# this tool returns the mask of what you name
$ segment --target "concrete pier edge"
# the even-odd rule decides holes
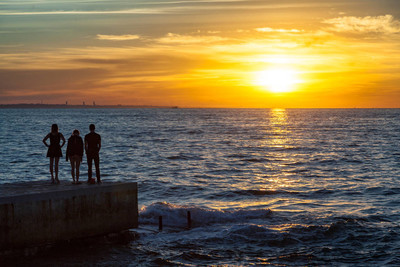
[[[0,251],[16,249],[74,239],[119,232],[129,229],[138,227],[138,189],[136,181],[129,183],[117,183],[87,186],[68,188],[56,188],[50,191],[30,193],[0,197]]]

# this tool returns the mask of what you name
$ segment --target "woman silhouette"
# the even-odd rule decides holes
[[[59,184],[60,182],[58,178],[58,170],[59,158],[62,157],[62,153],[61,148],[65,143],[65,139],[63,135],[61,135],[63,134],[58,132],[58,126],[57,124],[53,124],[51,128],[51,132],[43,139],[43,143],[48,147],[47,157],[51,158],[50,159],[50,170],[52,183],[56,183]],[[53,164],[54,163],[55,173],[55,177],[54,179],[53,170]],[[48,145],[46,141],[50,138],[50,145]],[[62,140],[62,144],[60,146],[60,140]]]
[[[82,161],[84,147],[83,145],[83,141],[78,130],[76,128],[68,140],[66,155],[66,161],[70,160],[71,166],[71,173],[73,181],[73,184],[80,184],[79,180],[79,176],[80,172],[79,173],[80,164]]]

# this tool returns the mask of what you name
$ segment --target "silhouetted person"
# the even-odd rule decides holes
[[[60,134],[59,131],[58,126],[57,124],[53,124],[51,128],[51,132],[43,139],[43,143],[48,147],[47,157],[51,158],[50,159],[50,170],[52,183],[60,183],[59,179],[58,178],[58,172],[59,158],[62,157],[62,153],[61,148],[65,143],[65,139],[61,132]],[[53,164],[54,163],[55,173],[55,177],[54,179],[53,170]],[[50,145],[48,145],[46,141],[50,138]],[[60,146],[60,140],[62,140],[62,144]]]
[[[78,130],[76,128],[68,140],[66,155],[66,161],[70,160],[71,168],[71,173],[73,181],[73,184],[79,184],[79,176],[80,172],[79,171],[81,161],[82,163],[83,152],[84,148],[83,141]]]
[[[92,178],[92,161],[94,161],[95,165],[97,181],[99,183],[101,183],[100,175],[99,160],[99,152],[101,148],[101,137],[99,134],[95,133],[95,126],[94,124],[90,124],[89,128],[90,132],[89,134],[85,135],[85,149],[87,157],[88,171],[88,182],[89,184]]]

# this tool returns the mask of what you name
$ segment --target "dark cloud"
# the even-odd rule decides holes
[[[86,63],[100,65],[116,65],[125,64],[126,60],[127,59],[104,59],[86,58],[80,58],[82,59],[77,59],[73,60],[74,62],[81,63]]]
[[[97,69],[76,69],[70,70],[66,69],[62,70],[4,70],[0,70],[0,95],[3,96],[13,94],[17,95],[20,94],[34,94],[38,93],[43,94],[56,94],[60,90],[70,90],[72,94],[75,91],[82,90],[82,85],[86,83],[91,83],[100,77],[104,77],[107,73],[105,70]]]
[[[199,58],[190,55],[180,54],[172,52],[172,55],[159,54],[155,53],[151,54],[135,56],[135,55],[128,56],[124,59],[106,59],[84,58],[76,59],[72,61],[74,62],[88,64],[94,64],[92,65],[99,68],[108,67],[106,66],[112,67],[116,70],[118,70],[113,73],[124,72],[132,72],[132,75],[135,75],[135,71],[141,71],[156,72],[162,71],[165,73],[174,73],[184,71],[189,68],[196,67],[199,63]]]

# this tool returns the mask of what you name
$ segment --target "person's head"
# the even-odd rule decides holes
[[[51,131],[53,133],[57,133],[58,131],[58,125],[56,124],[52,124]]]
[[[80,134],[79,130],[76,129],[73,131],[73,135],[79,136]]]
[[[89,126],[89,130],[92,132],[96,131],[95,130],[95,125],[94,124],[90,124]]]

